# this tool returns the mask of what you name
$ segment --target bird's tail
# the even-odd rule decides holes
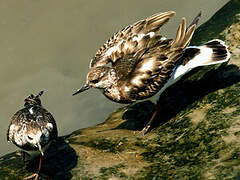
[[[184,53],[180,59],[179,60],[179,64],[173,73],[172,80],[173,78],[172,83],[176,82],[178,80],[185,74],[195,68],[200,66],[204,66],[223,63],[227,63],[228,62],[230,58],[230,54],[228,49],[227,48],[227,47],[223,41],[218,39],[216,39],[208,42],[201,46],[190,46],[186,48]]]
[[[203,66],[228,62],[230,58],[230,54],[228,49],[227,48],[227,47],[223,41],[218,39],[215,39],[208,42],[201,46],[190,46],[187,48],[186,49],[184,54],[182,58],[183,62],[183,66],[185,64],[187,65],[192,69],[199,66]]]

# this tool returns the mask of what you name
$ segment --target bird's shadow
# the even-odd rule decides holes
[[[162,93],[161,98],[159,99],[161,107],[158,119],[154,124],[153,122],[152,128],[159,126],[163,124],[173,118],[181,111],[196,101],[202,98],[208,94],[217,90],[225,88],[237,83],[240,82],[240,71],[238,66],[231,64],[229,65],[223,65],[216,69],[213,69],[204,74],[201,79],[197,80],[189,80],[188,76],[189,77],[198,71],[202,71],[202,69],[200,68],[193,71],[188,74],[175,84]],[[114,129],[118,129],[141,130],[145,126],[150,119],[155,109],[155,105],[150,101],[145,101],[143,102],[137,103],[129,106],[125,113],[123,114],[122,119],[127,120],[122,123]]]
[[[45,153],[43,159],[40,173],[48,177],[45,179],[59,179],[68,180],[72,178],[72,175],[70,171],[73,168],[77,165],[78,157],[74,149],[68,144],[64,141],[64,137],[59,137],[56,141],[52,142],[52,143]],[[26,168],[29,171],[33,173],[37,171],[39,163],[39,157],[37,157],[32,160],[27,162],[25,162]]]

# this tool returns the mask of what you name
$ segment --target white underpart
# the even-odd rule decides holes
[[[144,62],[139,70],[142,72],[145,72],[153,69],[154,65],[154,60],[152,59],[148,59],[148,61]]]
[[[117,87],[115,88],[111,88],[111,94],[115,96],[113,97],[116,97],[118,101],[119,100],[121,99],[120,93],[118,88]]]
[[[217,61],[215,62],[209,63],[211,59],[211,56],[213,52],[211,48],[207,48],[206,46],[202,46],[198,47],[194,47],[200,49],[200,53],[192,59],[185,65],[180,65],[176,67],[172,73],[171,77],[161,90],[159,91],[158,95],[161,95],[163,91],[176,82],[181,79],[182,76],[190,71],[195,68],[201,66],[209,65],[213,64],[222,63],[221,61]],[[194,48],[192,47],[194,46],[190,46],[189,48]]]

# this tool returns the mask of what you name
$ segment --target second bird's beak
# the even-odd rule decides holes
[[[39,142],[37,145],[37,147],[38,147],[40,152],[43,157],[44,155],[44,153],[40,144]]]
[[[72,94],[73,96],[82,92],[89,89],[91,87],[87,84],[84,84],[83,86],[74,93]]]

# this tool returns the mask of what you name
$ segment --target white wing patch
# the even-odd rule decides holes
[[[146,35],[142,33],[137,36],[134,36],[132,40],[134,41],[138,41],[137,42],[141,40],[141,39]]]
[[[151,70],[154,68],[154,59],[152,58],[150,59],[146,60],[148,61],[143,62],[141,67],[140,67],[139,71],[144,72]]]
[[[167,38],[163,36],[163,38],[162,36],[160,40],[163,41],[167,39]]]
[[[137,86],[141,86],[143,84],[142,80],[146,78],[147,78],[147,74],[142,73],[144,74],[139,74],[132,79],[131,82],[133,85]]]
[[[138,76],[134,78],[133,78],[131,82],[133,82],[131,83],[137,86],[139,86],[141,83],[141,81],[139,77]]]
[[[144,34],[142,33],[138,35],[134,36],[132,40],[135,41],[139,42],[144,36],[150,36],[151,39],[155,34],[155,32],[150,32],[146,34]]]
[[[124,89],[126,92],[130,92],[130,88],[127,86],[126,85]]]
[[[155,34],[155,32],[150,32],[147,34],[145,35],[149,35],[151,39]]]
[[[119,47],[123,42],[123,40],[122,40],[118,42],[117,45],[114,46],[108,49],[105,53],[106,56],[110,56],[113,52],[116,52]]]
[[[105,53],[106,56],[111,56],[112,53],[116,52],[119,48],[120,44],[121,46],[123,42],[125,42],[124,44],[124,48],[127,49],[129,48],[129,44],[123,40],[120,41],[114,46],[108,49]],[[137,42],[141,41],[141,39],[145,36],[150,36],[151,39],[154,35],[155,37],[155,32],[150,32],[146,34],[143,33],[136,35],[132,38],[132,41],[137,41]]]

